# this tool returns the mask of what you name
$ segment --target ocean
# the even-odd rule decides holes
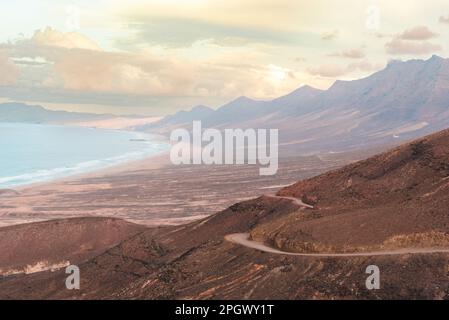
[[[65,177],[76,174],[89,172],[130,161],[137,160],[159,154],[170,149],[169,144],[149,134],[128,131],[99,129],[67,126],[12,123],[0,123],[0,188],[8,188],[38,182],[50,181],[56,178]]]

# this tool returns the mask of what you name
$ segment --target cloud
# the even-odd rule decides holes
[[[308,71],[311,75],[315,75],[323,77],[332,78],[340,77],[346,74],[349,71],[345,68],[337,65],[321,65],[321,66],[309,68]]]
[[[404,32],[397,36],[397,39],[405,40],[418,41],[429,40],[437,36],[438,36],[438,34],[431,31],[428,27],[424,26],[419,26],[412,28],[404,31]]]
[[[70,49],[76,48],[79,49],[96,50],[100,50],[100,48],[95,42],[84,36],[78,33],[74,32],[60,32],[50,27],[44,28],[46,29],[36,31],[30,41],[37,45],[44,46],[52,46]]]
[[[30,66],[34,66],[39,67],[44,66],[49,64],[50,63],[41,57],[37,57],[33,58],[29,57],[24,57],[20,58],[15,58],[11,60],[17,65]]]
[[[318,66],[319,67],[309,68],[308,71],[311,75],[319,76],[327,78],[338,78],[358,70],[368,72],[376,71],[382,68],[382,65],[378,64],[374,64],[366,60],[353,63],[346,66],[346,67],[338,65],[331,64]]]
[[[330,55],[330,56],[337,57],[355,59],[360,59],[365,57],[366,56],[364,51],[361,49],[352,49],[348,50],[331,54]]]
[[[19,68],[9,59],[5,53],[0,52],[0,85],[2,86],[6,86],[15,84],[20,74]]]
[[[288,32],[297,27],[302,18],[310,16],[310,8],[306,8],[304,0],[297,1],[285,0],[209,0],[186,0],[182,1],[168,0],[130,0],[125,3],[118,0],[107,0],[108,4],[113,1],[118,3],[109,14],[118,16],[123,24],[133,28],[136,22],[152,25],[161,31],[163,25],[168,26],[167,34],[171,34],[175,27],[182,33],[184,28],[188,33],[190,28],[196,28],[200,25],[209,26],[212,30],[198,30],[202,33],[206,31],[214,31],[214,27],[234,29],[267,31],[277,33]],[[312,7],[320,7],[319,4]],[[171,21],[175,23],[166,24]]]
[[[74,32],[65,33],[49,28],[40,31],[36,31],[31,38],[1,45],[16,64],[23,71],[24,77],[21,81],[22,85],[34,88],[44,88],[102,94],[121,95],[154,96],[185,95],[193,94],[194,89],[192,89],[194,68],[191,64],[162,55],[155,54],[147,50],[137,53],[128,53],[103,51],[93,41],[82,35]]]
[[[339,34],[339,31],[337,30],[332,30],[334,31],[326,32],[322,33],[321,35],[321,39],[324,40],[333,40],[337,38]]]
[[[445,15],[447,16],[440,16],[439,21],[441,23],[449,24],[449,15]]]
[[[208,41],[216,45],[226,47],[234,47],[245,46],[249,44],[285,44],[290,45],[300,43],[303,39],[311,34],[307,32],[275,30],[250,26],[244,26],[221,23],[214,21],[205,21],[200,19],[144,16],[136,16],[128,26],[131,33],[129,37],[116,40],[116,47],[127,49],[131,47],[153,46],[157,45],[166,48],[183,48],[190,47],[197,42]]]
[[[366,71],[370,71],[370,72],[379,70],[384,66],[381,64],[374,64],[368,61],[364,60],[364,61],[357,62],[349,64],[347,68],[348,72],[357,70]]]
[[[55,63],[56,75],[61,78],[65,89],[87,91],[100,93],[163,96],[192,94],[193,76],[193,68],[188,64],[183,64],[169,58],[165,59],[157,57],[148,52],[144,54],[129,54],[89,51],[70,51],[61,56]]]
[[[401,33],[396,35],[388,42],[385,45],[387,53],[394,55],[425,55],[439,51],[443,50],[442,49],[441,45],[427,41],[438,36],[438,34],[432,31],[428,28],[424,26],[419,26],[409,29],[408,29]]]
[[[442,50],[442,46],[426,41],[419,41],[421,42],[402,40],[398,38],[395,38],[385,44],[387,53],[394,55],[424,55],[436,52]]]

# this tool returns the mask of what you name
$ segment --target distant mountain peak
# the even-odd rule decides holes
[[[449,60],[435,55],[426,59],[396,60],[390,61],[387,67],[361,79],[349,80],[337,80],[328,90],[320,90],[307,85],[302,86],[286,95],[272,100],[258,101],[245,96],[241,96],[215,110],[207,112],[190,112],[190,117],[186,114],[183,119],[202,119],[207,127],[227,128],[232,127],[247,128],[251,127],[282,128],[281,140],[286,142],[295,141],[305,141],[294,146],[295,152],[315,150],[324,151],[331,150],[337,146],[348,149],[368,143],[379,144],[396,142],[402,139],[408,139],[448,127],[449,123],[448,105],[449,101]]]
[[[392,59],[388,61],[387,65],[386,69],[387,68],[397,65],[404,63],[405,62],[399,59]]]
[[[204,111],[209,111],[213,110],[213,109],[207,106],[203,105],[199,105],[195,106],[190,110],[191,112]]]
[[[445,60],[445,59],[438,55],[434,54],[430,59],[429,57],[429,61],[434,60]]]
[[[292,93],[295,92],[322,92],[323,90],[315,88],[309,85],[304,85],[300,87],[293,91]]]
[[[423,59],[413,59],[402,61],[404,60],[396,59],[392,59],[388,62],[387,67],[387,68],[392,66],[401,65],[405,65],[413,63],[426,63],[441,62],[445,60],[444,58],[438,55],[434,54],[428,59],[427,60]]]
[[[303,99],[313,97],[325,91],[313,87],[309,85],[304,85],[300,87],[291,92],[286,95],[273,100],[274,101],[284,101],[290,99]]]
[[[218,110],[225,110],[229,108],[233,108],[236,107],[240,108],[242,106],[251,106],[255,104],[261,103],[263,101],[252,99],[246,96],[239,96],[239,97],[220,107]]]
[[[336,80],[327,91],[329,92],[333,92],[332,91],[345,86],[345,84],[349,83],[351,81],[343,80]]]
[[[18,102],[0,103],[0,122],[11,122],[34,123],[66,123],[80,121],[105,119],[113,117],[111,115],[107,115],[70,112],[66,111],[57,111],[46,109],[39,105],[30,105]]]
[[[298,88],[299,91],[299,89],[308,90],[318,90],[322,91],[321,90],[313,87],[307,84],[305,85],[304,85]]]
[[[238,102],[243,102],[254,101],[254,100],[246,96],[243,95],[238,97],[232,101],[231,102],[231,103]]]

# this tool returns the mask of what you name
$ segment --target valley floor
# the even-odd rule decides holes
[[[274,193],[281,188],[298,180],[312,176],[366,156],[366,153],[359,153],[323,156],[321,159],[317,157],[293,157],[281,159],[278,174],[274,176],[259,176],[257,166],[242,165],[238,166],[213,166],[174,166],[169,164],[168,154],[105,170],[53,182],[23,187],[16,190],[0,190],[0,227],[10,225],[56,219],[88,216],[121,218],[132,222],[149,226],[176,225],[203,218],[226,208],[234,203],[252,198],[265,193]]]

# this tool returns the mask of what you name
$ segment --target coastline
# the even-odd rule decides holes
[[[91,193],[108,188],[109,183],[89,183],[89,181],[97,179],[108,181],[114,179],[118,179],[122,176],[126,177],[134,172],[147,172],[156,171],[164,168],[170,166],[169,151],[155,155],[149,156],[143,159],[129,161],[89,172],[81,173],[53,179],[50,181],[37,182],[10,188],[1,188],[6,193],[0,193],[0,197],[3,207],[0,207],[0,228],[16,225],[18,225],[69,218],[94,217],[104,217],[115,218],[115,212],[106,213],[98,212],[93,213],[76,210],[72,213],[67,215],[54,214],[52,209],[47,213],[43,212],[35,215],[35,206],[46,206],[50,207],[57,198],[63,198],[78,193]],[[175,219],[165,219],[155,220],[157,225],[166,225],[181,224],[189,218]],[[123,217],[118,218],[138,224],[145,225],[138,219]],[[86,201],[93,203],[96,201],[95,197],[90,198],[88,195]],[[9,206],[10,201],[17,205],[13,206]]]
[[[99,178],[111,175],[125,174],[129,172],[141,170],[151,170],[160,169],[166,166],[170,165],[169,155],[169,151],[167,151],[154,155],[150,155],[142,159],[136,160],[131,160],[109,166],[105,168],[100,168],[87,172],[74,174],[62,177],[58,177],[47,181],[33,182],[28,184],[20,185],[13,187],[0,189],[1,190],[12,190],[21,192],[41,187],[47,187],[77,180],[82,180],[86,179]]]
[[[1,204],[0,209],[0,227],[68,218],[87,217],[116,217],[118,211],[114,207],[103,210],[83,210],[82,206],[94,206],[103,201],[97,197],[98,192],[110,190],[116,199],[128,193],[126,185],[130,185],[129,176],[135,176],[137,171],[143,175],[152,173],[170,165],[170,140],[165,136],[151,133],[135,131],[124,128],[104,127],[100,128],[89,126],[85,128],[126,132],[145,135],[149,144],[163,144],[167,146],[153,153],[145,154],[145,148],[142,152],[142,156],[137,159],[125,159],[117,163],[108,164],[102,167],[89,168],[84,172],[74,172],[66,175],[50,177],[44,180],[2,187],[0,189]],[[164,225],[181,224],[189,221],[189,217],[173,217],[161,218],[155,217],[155,225]],[[133,219],[121,211],[118,218],[143,225],[147,224],[145,219]],[[84,194],[84,200],[75,204],[69,198],[79,194]],[[117,180],[122,187],[120,193],[110,189]],[[79,127],[72,124],[54,124],[58,126]],[[96,184],[96,179],[104,182]],[[108,207],[105,202],[102,207]],[[126,210],[126,204],[122,209]]]
[[[132,130],[128,128],[105,127],[85,126],[70,124],[51,124],[52,127],[84,128],[89,129],[122,132],[133,136],[142,141],[149,147],[144,146],[138,151],[130,151],[110,157],[102,157],[90,160],[85,160],[68,166],[62,165],[46,169],[40,169],[43,171],[48,171],[49,173],[36,178],[29,178],[29,181],[22,181],[15,184],[0,186],[0,197],[3,192],[10,190],[13,191],[22,191],[27,189],[49,184],[61,182],[69,180],[86,178],[126,171],[138,167],[148,168],[159,167],[169,161],[163,159],[168,157],[170,143],[167,137],[157,134]],[[28,175],[33,176],[39,172],[33,171],[17,174],[17,177],[26,176]],[[150,158],[155,164],[148,165]],[[3,178],[15,178],[15,176],[6,176]],[[130,141],[135,141],[131,136]],[[141,140],[139,137],[146,138]]]
[[[186,224],[192,221],[204,218],[223,210],[236,203],[255,198],[267,193],[274,193],[283,186],[291,184],[301,179],[313,176],[354,160],[351,154],[329,162],[313,157],[295,157],[281,158],[278,175],[268,177],[259,175],[259,167],[254,165],[173,165],[170,161],[170,149],[159,153],[82,173],[78,173],[62,177],[56,177],[50,181],[36,182],[11,188],[0,189],[0,227],[19,224],[79,217],[101,217],[116,218],[151,227]],[[168,139],[162,136],[164,143]]]

